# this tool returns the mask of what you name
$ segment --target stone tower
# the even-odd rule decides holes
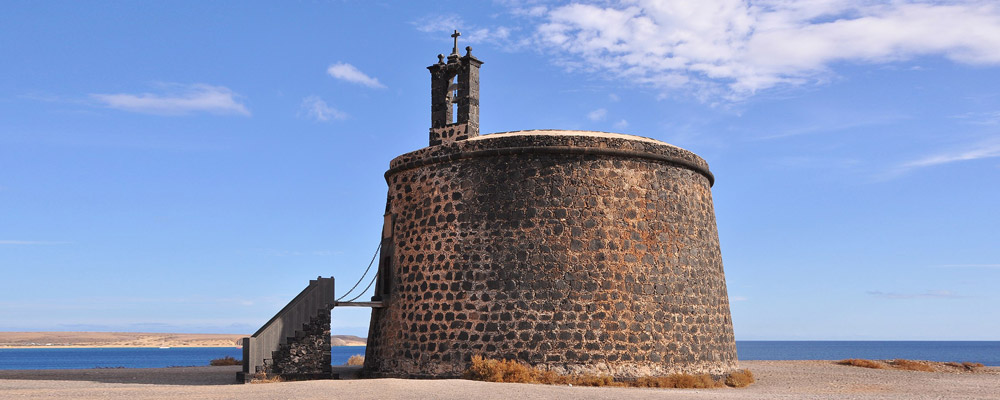
[[[479,133],[479,68],[484,63],[471,55],[471,47],[466,47],[466,55],[460,57],[457,42],[460,32],[456,31],[452,35],[455,44],[446,64],[444,55],[438,54],[438,63],[428,67],[431,74],[431,111],[430,146],[476,137]]]
[[[711,193],[713,177],[705,161],[689,151],[656,140],[630,135],[582,131],[537,130],[478,135],[478,72],[481,62],[468,54],[460,58],[456,51],[432,66],[432,121],[429,146],[394,158],[385,176],[389,188],[376,296],[384,305],[373,312],[365,366],[370,375],[388,377],[455,377],[461,375],[474,355],[498,359],[513,359],[563,372],[603,374],[624,378],[682,372],[724,374],[736,369],[736,352]],[[452,114],[451,103],[457,103],[457,117]]]

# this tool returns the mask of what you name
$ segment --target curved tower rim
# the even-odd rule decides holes
[[[657,140],[640,136],[608,132],[569,130],[524,130],[490,134],[451,143],[427,147],[398,156],[391,161],[389,170],[384,174],[386,179],[399,172],[429,165],[471,158],[537,153],[550,154],[573,154],[636,158],[669,163],[697,172],[708,180],[709,186],[713,186],[715,179],[705,160],[688,150]]]

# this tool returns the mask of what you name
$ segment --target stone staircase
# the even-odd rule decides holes
[[[238,381],[247,382],[257,377],[265,377],[280,376],[284,379],[292,380],[309,379],[329,379],[333,377],[330,353],[330,310],[337,305],[335,295],[334,278],[318,277],[257,331],[253,336],[242,338],[243,354],[243,370],[238,375]]]

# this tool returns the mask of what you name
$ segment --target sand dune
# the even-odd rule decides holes
[[[222,347],[237,346],[239,339],[249,334],[195,334],[161,333],[107,332],[0,332],[0,348],[64,347]],[[365,339],[356,336],[346,335],[334,335],[331,342],[335,346],[352,346],[365,345]]]

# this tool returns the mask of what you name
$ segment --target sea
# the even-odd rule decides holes
[[[743,360],[835,360],[850,358],[877,359],[894,359],[898,358],[937,361],[961,361],[977,362],[989,366],[1000,366],[1000,341],[737,341],[738,359]],[[21,369],[82,369],[105,368],[155,368],[189,366],[207,366],[211,360],[228,356],[240,359],[243,351],[235,347],[211,348],[43,348],[21,349],[0,349],[0,370]],[[332,365],[343,365],[351,355],[364,355],[366,346],[340,346],[331,348]]]

